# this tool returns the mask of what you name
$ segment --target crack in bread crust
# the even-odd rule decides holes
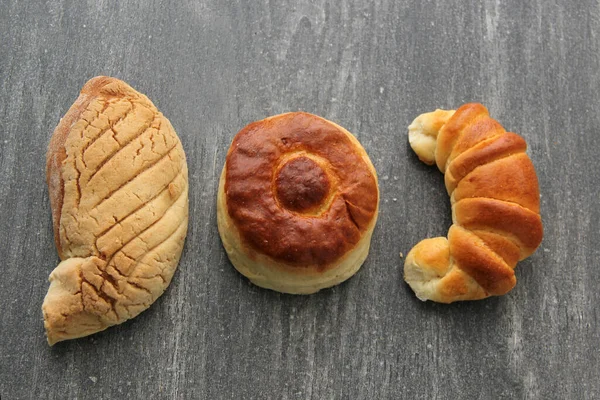
[[[57,127],[50,143],[47,158],[47,174],[57,248],[62,261],[50,275],[50,288],[42,306],[48,341],[51,345],[59,341],[85,336],[132,318],[150,306],[164,291],[170,282],[179,261],[187,231],[188,211],[188,174],[184,151],[176,134],[169,122],[147,98],[120,80],[104,77],[98,77],[89,81],[83,88],[80,96]]]

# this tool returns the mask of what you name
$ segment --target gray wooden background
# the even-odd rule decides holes
[[[370,1],[300,0],[278,1],[144,1],[0,0],[0,395],[1,399],[399,399],[600,398],[600,265],[600,173],[600,4],[598,0]],[[48,286],[47,276],[57,263],[44,170],[45,151],[51,132],[89,78],[101,74],[119,77],[148,95],[171,121],[182,139],[190,169],[190,229],[180,267],[168,291],[147,311],[134,320],[94,336],[49,347],[45,341],[40,308]],[[229,264],[217,233],[215,211],[217,180],[231,139],[246,123],[293,109],[316,113],[348,128],[361,140],[378,170],[381,188],[381,209],[370,256],[360,272],[347,283],[309,297],[287,296],[251,286]],[[403,255],[423,237],[445,235],[451,221],[441,173],[420,163],[407,145],[406,126],[420,113],[438,108],[454,108],[467,101],[482,101],[506,128],[524,135],[540,179],[545,238],[535,255],[518,265],[518,286],[504,297],[447,306],[418,301],[402,280]]]

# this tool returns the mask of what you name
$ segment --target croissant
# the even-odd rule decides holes
[[[148,98],[117,78],[95,77],[84,86],[79,97],[55,129],[47,152],[47,177],[56,245],[61,261],[49,276],[50,285],[42,307],[47,338],[50,345],[62,340],[72,339],[95,333],[134,317],[147,308],[162,294],[171,281],[182,251],[188,223],[188,180],[185,156],[182,146],[171,124]]]
[[[451,201],[453,225],[449,229],[447,238],[441,237],[425,239],[412,248],[405,259],[404,278],[419,299],[447,303],[464,300],[474,300],[505,294],[516,285],[514,270],[517,262],[531,255],[541,243],[543,230],[540,214],[538,181],[533,164],[526,153],[526,142],[521,136],[504,130],[498,122],[490,117],[486,108],[480,103],[463,104],[457,111],[438,110],[418,116],[409,127],[409,142],[421,161],[431,165],[435,163],[441,172],[445,174],[445,185]]]

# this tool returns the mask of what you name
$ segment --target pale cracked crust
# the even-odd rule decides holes
[[[456,112],[439,110],[418,116],[409,127],[409,143],[423,162],[436,165],[445,176],[446,188],[451,200],[453,223],[446,238],[425,239],[412,248],[405,260],[404,277],[419,299],[447,303],[463,300],[474,300],[507,293],[516,283],[514,269],[518,261],[530,256],[541,243],[543,231],[539,208],[539,189],[534,167],[526,153],[526,142],[518,135],[505,131],[498,122],[489,117],[487,109],[479,103],[464,104]]]
[[[62,261],[50,275],[50,286],[42,307],[49,344],[89,335],[134,317],[147,308],[162,294],[171,281],[182,251],[188,225],[188,177],[184,150],[171,124],[156,108],[149,99],[118,79],[106,77],[95,77],[84,86],[79,97],[58,125],[49,144],[47,156],[47,176],[57,250]]]

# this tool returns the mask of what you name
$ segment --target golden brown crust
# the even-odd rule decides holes
[[[272,258],[292,266],[303,268],[310,266],[325,269],[356,245],[376,215],[378,200],[378,191],[376,177],[363,149],[356,145],[345,130],[319,117],[306,113],[297,112],[285,114],[250,124],[240,131],[234,139],[227,156],[225,171],[225,189],[228,212],[244,241],[255,250]],[[318,215],[304,212],[318,209]],[[319,199],[325,207],[318,207]]]
[[[326,198],[331,188],[331,180],[317,162],[314,161],[307,157],[302,156],[294,158],[279,168],[275,173],[274,190],[275,198],[281,207],[293,212],[304,213],[309,213],[318,209]]]
[[[532,182],[537,182],[535,171],[526,153],[521,153],[482,165],[461,180],[453,193],[454,201],[476,197],[495,199],[518,204],[534,212],[539,214],[539,194],[537,185]]]
[[[515,203],[507,202],[489,198],[483,198],[475,197],[461,200],[455,203],[453,207],[456,225],[457,224],[471,230],[492,230],[495,232],[501,232],[507,237],[515,239],[524,253],[528,256],[532,249],[536,249],[542,239],[543,233],[541,219],[539,215]]]
[[[456,130],[457,136],[455,136],[456,140],[450,152],[449,161],[454,159],[470,149],[478,154],[481,150],[475,150],[474,147],[481,144],[487,143],[496,138],[504,136],[505,131],[499,123],[485,114],[481,114],[477,114],[470,123],[465,126],[462,130]],[[461,117],[464,111],[459,109],[460,112],[457,116],[457,118]],[[487,154],[479,154],[479,157],[485,158]],[[487,151],[495,152],[494,147]],[[445,134],[449,130],[444,130]],[[482,113],[485,111],[481,110]]]
[[[498,122],[489,117],[487,109],[480,104],[473,103],[462,106],[452,114],[438,111],[418,117],[408,130],[417,144],[420,136],[435,137],[435,161],[438,167],[445,175],[445,184],[451,199],[454,223],[450,229],[447,241],[422,241],[410,252],[405,264],[405,277],[420,298],[443,302],[484,298],[491,295],[502,295],[514,287],[516,280],[513,269],[518,261],[532,254],[542,241],[543,230],[539,209],[539,188],[534,167],[526,153],[526,142],[519,135],[505,131]],[[439,124],[441,116],[447,119],[438,132],[419,132],[418,126],[430,126],[432,120]],[[440,258],[440,250],[432,247],[430,243],[448,246],[449,256]],[[444,274],[433,273],[440,270],[439,263],[448,261]],[[413,146],[415,151],[427,154],[427,148]]]
[[[519,246],[512,240],[501,232],[492,232],[485,230],[481,230],[473,229],[471,232],[477,236],[493,251],[503,258],[506,264],[510,266],[515,266],[521,257],[521,251]]]
[[[279,115],[250,124],[239,132],[231,145],[221,176],[217,200],[217,219],[220,236],[229,258],[236,269],[258,286],[286,293],[307,294],[341,283],[356,273],[368,255],[371,237],[377,218],[379,194],[376,173],[366,153],[356,138],[343,128],[327,120],[310,114],[298,112]]]
[[[49,343],[85,336],[132,318],[151,305],[168,286],[179,260],[187,230],[187,167],[182,146],[170,123],[156,108],[149,99],[118,79],[98,76],[89,81],[83,88],[79,97],[56,128],[48,148],[47,159],[47,175],[57,249],[62,261],[50,275],[50,286],[42,308]]]
[[[437,137],[436,158],[436,164],[441,172],[445,172],[452,151],[456,142],[464,131],[471,130],[477,132],[481,131],[477,129],[469,129],[481,119],[487,117],[487,110],[483,105],[475,103],[470,103],[460,107],[441,128]]]
[[[453,158],[445,173],[445,180],[448,193],[452,193],[459,182],[467,175],[484,164],[488,164],[496,160],[518,153],[525,152],[526,148],[526,143],[521,137],[513,133],[507,133],[503,135],[496,135],[489,139],[485,139],[469,148]]]
[[[490,251],[484,242],[468,230],[463,228],[459,225],[453,225],[448,232],[448,238],[450,253],[456,265],[470,276],[488,293],[492,295],[502,295],[509,291],[516,284],[516,279],[512,268],[508,268],[503,259],[494,252]]]

